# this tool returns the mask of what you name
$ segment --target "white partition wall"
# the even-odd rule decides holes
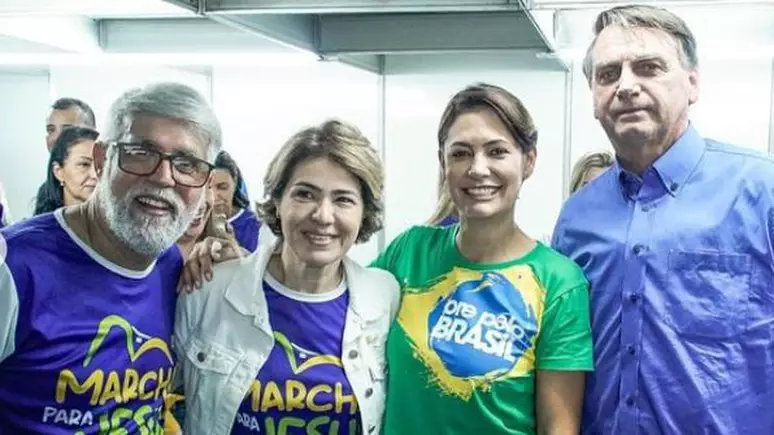
[[[7,195],[12,216],[15,221],[31,215],[37,190],[46,177],[45,167],[48,159],[45,143],[45,123],[49,104],[49,95],[48,74],[44,71],[30,71],[28,72],[0,72],[0,94],[3,100],[3,113],[0,117],[0,181],[3,185]]]
[[[515,53],[499,53],[465,58],[463,62],[456,61],[453,55],[434,55],[420,61],[388,63],[386,82],[385,131],[385,146],[388,177],[386,187],[387,206],[386,219],[386,236],[387,242],[412,225],[425,222],[434,209],[437,195],[437,128],[443,109],[453,94],[468,84],[482,81],[504,87],[522,99],[535,120],[539,133],[537,166],[534,174],[525,184],[517,208],[517,220],[524,230],[534,237],[543,237],[551,232],[562,202],[565,123],[565,73],[545,68],[530,55]]]
[[[379,148],[379,79],[378,75],[356,69],[337,63],[311,61],[307,63],[291,66],[281,65],[254,67],[215,67],[212,78],[213,100],[224,129],[224,147],[237,161],[245,177],[251,199],[257,200],[263,197],[263,178],[270,160],[289,137],[302,128],[320,123],[329,118],[338,118],[354,124]],[[377,236],[367,243],[354,247],[352,255],[365,264],[378,254]]]
[[[700,133],[705,137],[727,142],[768,153],[772,95],[772,62],[770,58],[759,57],[751,59],[718,59],[700,60],[700,93],[699,100],[692,110],[691,118]]]
[[[192,86],[204,95],[207,100],[211,99],[209,73],[195,72],[174,67],[165,67],[154,65],[108,65],[58,66],[52,67],[50,71],[51,83],[51,101],[61,97],[73,97],[81,99],[90,105],[94,111],[97,119],[97,126],[100,130],[106,121],[107,112],[112,102],[124,92],[129,89],[155,82],[170,81],[182,83]]]

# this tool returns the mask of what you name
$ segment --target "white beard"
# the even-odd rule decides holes
[[[148,182],[143,181],[132,186],[122,199],[114,195],[110,187],[120,169],[113,167],[110,172],[102,175],[106,178],[99,182],[96,191],[97,199],[104,212],[110,231],[130,250],[138,254],[149,257],[156,257],[174,243],[182,236],[192,221],[204,197],[200,197],[199,201],[187,208],[182,198],[174,189],[168,188],[161,189]],[[139,213],[133,209],[132,204],[139,195],[152,195],[162,198],[170,203],[173,208],[170,215],[157,217]]]

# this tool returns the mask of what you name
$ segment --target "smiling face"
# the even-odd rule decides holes
[[[341,166],[324,157],[319,157],[298,164],[289,180],[277,207],[283,238],[283,251],[288,250],[291,258],[307,267],[320,268],[337,263],[345,256],[356,240],[362,224],[364,211],[364,203],[359,181],[355,176]]]
[[[162,161],[155,172],[146,176],[133,175],[120,169],[119,155],[113,155],[97,188],[97,195],[105,210],[108,223],[113,233],[131,250],[142,255],[155,256],[176,241],[184,232],[196,215],[203,198],[203,187],[188,187],[175,182],[169,161]],[[152,116],[137,115],[134,119],[126,142],[141,143],[163,153],[179,153],[206,160],[206,145],[187,125],[175,119]],[[122,153],[114,147],[113,153]]]
[[[213,208],[214,197],[212,189],[209,182],[205,187],[203,196],[204,198],[194,217],[189,226],[184,233],[183,238],[194,240],[198,240],[205,230]]]
[[[519,194],[523,181],[531,175],[536,157],[534,149],[528,153],[524,153],[501,120],[491,111],[486,108],[462,113],[450,127],[446,142],[443,147],[445,175],[453,201],[461,217],[467,219],[484,219],[505,214],[513,214],[514,206]]]
[[[594,114],[617,149],[625,149],[651,143],[663,143],[671,145],[687,126],[689,106],[698,100],[698,73],[695,69],[684,66],[679,44],[672,36],[661,30],[645,28],[626,28],[618,26],[609,26],[600,32],[591,53],[592,65],[590,81],[594,104]]]

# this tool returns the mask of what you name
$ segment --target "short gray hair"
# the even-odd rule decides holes
[[[644,28],[664,31],[674,38],[681,50],[681,60],[684,67],[694,69],[698,67],[697,45],[695,37],[684,21],[677,15],[663,8],[646,5],[625,5],[611,8],[602,12],[597,16],[593,28],[594,38],[587,50],[583,62],[583,73],[590,83],[592,76],[592,51],[599,35],[608,26],[618,26],[626,28]]]
[[[220,124],[212,108],[201,94],[190,86],[171,82],[162,82],[128,90],[117,99],[110,108],[108,122],[100,139],[103,142],[118,141],[128,133],[134,117],[140,114],[150,115],[179,120],[187,125],[203,140],[207,147],[207,157],[210,162],[214,161],[222,146],[222,132]]]

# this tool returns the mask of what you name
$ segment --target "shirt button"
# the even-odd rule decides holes
[[[675,182],[672,182],[669,187],[670,191],[674,192],[675,191],[679,188],[679,184]]]
[[[636,352],[635,346],[633,345],[628,345],[627,348],[628,353],[632,355],[634,355]]]
[[[376,427],[374,425],[370,425],[368,429],[369,434],[370,433],[373,433],[375,431]]]
[[[640,294],[638,293],[631,293],[629,297],[631,301],[635,303],[639,300],[640,296]]]
[[[206,358],[206,354],[202,352],[199,352],[197,355],[197,360],[200,362],[204,362]]]
[[[365,395],[367,398],[372,396],[373,394],[373,388],[370,388],[370,387],[366,389],[365,394]]]
[[[354,349],[350,351],[348,355],[350,359],[354,359],[358,357],[359,354],[357,350]]]
[[[639,255],[645,248],[642,244],[635,244],[633,248],[633,252],[635,255]]]
[[[632,407],[634,406],[635,402],[634,398],[630,396],[630,397],[627,398],[625,402],[627,406]]]

